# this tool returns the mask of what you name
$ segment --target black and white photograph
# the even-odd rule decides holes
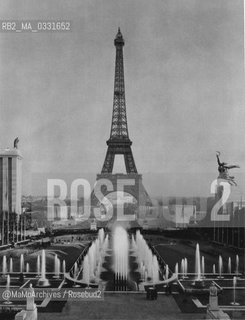
[[[0,0],[0,320],[141,320],[158,320],[245,319],[245,153],[244,0]]]

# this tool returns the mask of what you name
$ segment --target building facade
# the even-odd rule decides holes
[[[5,245],[22,240],[24,232],[24,220],[22,217],[21,199],[22,195],[22,157],[20,151],[16,148],[0,150],[0,237],[1,245]]]

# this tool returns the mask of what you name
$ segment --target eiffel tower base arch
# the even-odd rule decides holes
[[[119,173],[115,174],[102,173],[97,175],[95,187],[91,194],[91,218],[96,220],[95,210],[100,210],[102,217],[99,222],[103,227],[107,226],[107,227],[111,228],[113,224],[117,222],[124,221],[128,224],[128,227],[140,227],[143,223],[145,217],[151,208],[152,204],[151,200],[143,184],[141,174],[123,174]],[[113,212],[111,212],[112,217],[110,219],[103,222],[103,215],[106,215],[108,212],[108,208],[104,205],[105,201],[104,196],[111,202],[110,194],[114,193],[114,200],[116,195],[116,201],[113,200],[113,208]],[[125,193],[124,194],[126,198],[128,194],[133,197],[134,201],[133,203],[120,204],[120,198],[119,193],[121,192]],[[105,178],[111,185],[113,190],[108,190],[106,185],[104,184]],[[99,196],[100,198],[98,200],[98,194],[96,186],[97,185],[103,195],[103,197]],[[121,218],[122,209],[123,211],[123,221]]]

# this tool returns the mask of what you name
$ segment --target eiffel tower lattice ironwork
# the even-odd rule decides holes
[[[114,163],[115,155],[120,154],[124,155],[124,160],[127,174],[137,174],[137,171],[132,152],[131,146],[132,142],[129,138],[127,120],[126,110],[125,91],[124,76],[123,53],[124,40],[119,27],[114,43],[116,50],[115,72],[114,91],[113,108],[111,128],[110,137],[107,143],[108,147],[105,159],[102,170],[101,174],[108,174],[112,173]]]

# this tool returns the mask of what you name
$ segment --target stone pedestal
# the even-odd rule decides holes
[[[224,312],[219,308],[218,303],[217,289],[215,285],[211,285],[210,290],[209,300],[209,304],[207,307],[206,319],[215,319],[226,320],[230,319],[229,315]]]
[[[211,320],[209,319],[225,320],[230,320],[230,318],[228,314],[219,309],[218,311],[213,311],[208,308],[210,307],[208,307],[206,316],[206,320],[207,319]]]
[[[35,293],[33,287],[32,289],[32,285],[30,285],[30,287],[28,290],[27,295],[26,310],[23,310],[16,314],[15,316],[15,320],[37,320],[37,307],[34,301]]]

